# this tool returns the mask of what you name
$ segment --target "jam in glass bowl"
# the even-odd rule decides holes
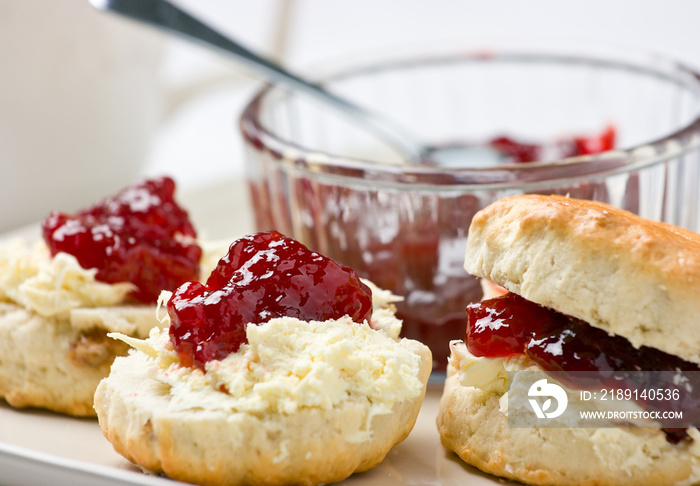
[[[695,72],[668,59],[633,51],[559,43],[546,45],[494,43],[484,46],[362,58],[318,75],[325,87],[398,122],[439,150],[433,160],[413,161],[368,130],[304,97],[271,87],[263,88],[245,108],[239,123],[245,142],[249,186],[257,231],[277,230],[356,270],[358,274],[406,298],[396,307],[404,322],[403,335],[425,342],[432,349],[436,371],[445,370],[450,340],[463,338],[466,324],[465,305],[482,297],[480,283],[463,270],[464,250],[472,214],[499,198],[520,193],[558,194],[603,201],[653,219],[700,231],[700,77]]]

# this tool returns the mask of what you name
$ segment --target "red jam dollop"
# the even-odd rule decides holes
[[[501,296],[467,305],[468,320],[465,341],[468,349],[473,356],[502,357],[517,353],[525,354],[544,370],[558,372],[557,377],[573,388],[584,389],[594,386],[618,389],[658,389],[679,389],[680,400],[653,402],[639,400],[638,404],[644,409],[683,411],[684,420],[688,420],[687,414],[692,414],[693,423],[700,423],[700,383],[694,383],[688,388],[679,387],[676,377],[682,371],[700,372],[698,365],[653,348],[645,347],[636,348],[623,336],[613,336],[580,320],[560,313],[527,300],[513,293],[508,293]],[[668,441],[676,443],[688,437],[684,429],[665,429]],[[635,373],[634,378],[624,373],[638,371],[663,372],[648,375],[650,383],[643,383],[639,380],[647,375]]]
[[[247,236],[235,241],[205,283],[188,282],[175,291],[166,306],[171,322],[169,333],[170,339],[183,364],[204,369],[205,363],[212,360],[221,360],[247,342],[245,328],[248,323],[261,324],[275,318],[287,316],[304,320],[321,321],[349,316],[355,322],[370,321],[372,313],[372,291],[363,283],[352,269],[308,249],[300,243],[277,232],[272,231]]]
[[[142,181],[126,188],[113,197],[106,198],[93,206],[74,214],[53,212],[42,222],[42,233],[52,255],[63,252],[73,255],[82,267],[88,269],[97,269],[96,279],[107,283],[130,282],[137,287],[129,296],[142,302],[155,302],[162,290],[173,290],[183,283],[198,278],[202,251],[195,241],[196,232],[189,220],[187,212],[174,201],[175,183],[171,178],[163,177],[155,179]]]

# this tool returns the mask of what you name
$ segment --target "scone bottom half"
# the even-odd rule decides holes
[[[429,349],[416,341],[398,338],[401,323],[395,316],[394,302],[399,298],[357,277],[354,271],[315,252],[274,231],[246,236],[235,241],[204,284],[191,282],[162,297],[169,325],[165,330],[154,329],[148,339],[138,340],[116,335],[134,348],[128,357],[116,359],[109,376],[99,384],[94,400],[101,429],[116,451],[145,470],[195,484],[257,485],[316,484],[336,482],[378,465],[393,446],[405,439],[413,428],[424,396],[433,361]]]
[[[700,302],[700,235],[663,223],[649,221],[606,204],[557,196],[526,195],[501,199],[478,213],[471,224],[465,257],[465,270],[484,280],[485,299],[468,305],[465,341],[452,341],[446,382],[437,420],[442,443],[466,462],[494,475],[538,485],[561,484],[700,484],[700,435],[694,424],[700,423],[698,366],[700,359]],[[675,381],[681,376],[698,381],[681,390],[680,398],[659,406],[663,409],[682,410],[689,427],[668,428],[652,423],[595,428],[587,427],[510,427],[508,419],[518,400],[526,404],[528,395],[514,397],[508,391],[509,372],[536,371],[569,391],[583,389],[576,372],[587,371],[594,376],[623,376],[615,386],[632,388],[624,371],[667,371],[667,382],[653,383],[660,388],[681,389]],[[648,410],[649,404],[632,400],[630,406]]]

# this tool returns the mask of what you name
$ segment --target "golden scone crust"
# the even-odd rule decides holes
[[[93,405],[94,392],[100,380],[109,374],[110,366],[116,356],[128,354],[128,345],[106,337],[106,330],[99,326],[106,322],[115,329],[143,329],[146,336],[149,328],[157,324],[154,306],[75,309],[70,317],[61,319],[41,316],[12,303],[0,302],[0,399],[15,407],[37,407],[76,416],[96,416]]]
[[[700,235],[668,224],[646,220],[635,215],[599,202],[585,201],[558,196],[523,195],[499,200],[476,214],[470,227],[465,257],[465,269],[471,274],[488,279],[532,301],[583,320],[612,334],[624,336],[636,347],[644,345],[656,348],[695,363],[700,362]]]
[[[425,393],[425,386],[432,366],[430,352],[425,346],[416,343],[415,350],[421,356],[420,378],[424,385],[420,397],[395,404],[392,413],[373,416],[371,420],[371,438],[363,441],[346,440],[357,430],[364,430],[371,408],[368,400],[350,399],[329,410],[313,407],[303,407],[292,413],[248,413],[205,410],[167,411],[170,398],[168,385],[147,376],[148,363],[143,352],[116,359],[109,377],[101,382],[95,394],[95,405],[102,430],[117,452],[146,470],[165,474],[171,478],[203,485],[308,485],[340,481],[355,472],[365,471],[380,463],[391,448],[405,438],[413,428]]]
[[[460,385],[459,376],[452,366],[448,366],[448,375],[439,407],[437,424],[443,445],[468,463],[488,473],[534,485],[559,485],[603,486],[607,485],[658,486],[677,484],[697,484],[700,480],[700,434],[697,429],[688,429],[694,440],[675,445],[668,443],[661,429],[645,428],[508,428],[507,418],[499,409],[500,395],[475,388]]]

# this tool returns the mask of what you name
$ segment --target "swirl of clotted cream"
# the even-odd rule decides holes
[[[14,240],[0,247],[0,299],[12,301],[25,308],[45,317],[66,317],[72,308],[112,306],[122,302],[133,287],[130,283],[110,284],[95,280],[97,269],[83,269],[74,256],[61,252],[52,258],[46,245],[41,241],[30,247],[26,246],[21,240]]]
[[[72,309],[82,308],[109,307],[124,303],[128,294],[134,287],[131,283],[106,283],[95,279],[97,269],[83,269],[73,255],[61,252],[52,257],[46,243],[39,241],[29,247],[20,239],[14,239],[0,246],[0,300],[11,301],[44,317],[66,317]],[[201,263],[202,273],[209,273],[220,256],[225,254],[227,246],[219,242],[209,242],[203,248],[203,254]]]
[[[169,340],[168,329],[152,329],[149,338],[141,340],[114,333],[108,335],[122,340],[148,356],[150,377],[168,385],[170,398],[169,408],[175,411],[201,409],[232,412],[290,414],[303,407],[330,409],[347,400],[360,400],[371,404],[371,412],[368,421],[375,415],[390,413],[394,404],[420,396],[424,387],[419,377],[421,357],[416,351],[417,342],[390,336],[385,330],[377,330],[377,320],[384,320],[383,327],[400,331],[401,322],[393,316],[390,302],[396,299],[389,293],[377,292],[373,290],[375,309],[371,325],[354,323],[349,317],[324,321],[305,321],[288,317],[276,318],[260,325],[249,324],[246,329],[248,342],[222,360],[208,362],[204,372],[198,368],[182,366]],[[163,301],[169,293],[164,292]]]
[[[379,288],[372,281],[365,279],[360,280],[371,289],[373,310],[370,326],[374,329],[383,331],[393,339],[398,340],[402,327],[402,321],[395,317],[396,310],[394,303],[402,301],[403,297],[398,296],[387,290]]]

